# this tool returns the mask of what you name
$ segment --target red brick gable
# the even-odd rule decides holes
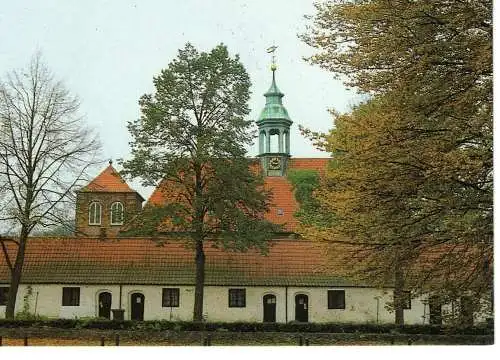
[[[129,192],[135,192],[133,189],[132,190],[118,172],[114,169],[111,164],[105,169],[95,178],[87,185],[80,190],[84,192],[122,192],[120,193]]]
[[[265,189],[272,191],[273,196],[269,211],[266,215],[266,219],[277,224],[284,225],[284,231],[289,232],[293,232],[296,227],[298,222],[293,214],[298,210],[299,206],[293,193],[292,185],[286,177],[265,177],[264,182]],[[288,163],[288,170],[315,170],[321,172],[325,171],[330,158],[291,158]],[[148,204],[155,205],[160,205],[169,201],[175,201],[176,196],[172,192],[172,188],[162,183],[157,187],[148,200]]]

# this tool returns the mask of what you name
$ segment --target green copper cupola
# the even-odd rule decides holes
[[[287,111],[282,102],[284,95],[279,89],[276,83],[276,66],[274,62],[271,66],[272,74],[272,82],[270,88],[264,95],[266,99],[265,105],[256,123],[259,131],[259,156],[266,174],[269,176],[285,176],[287,161],[290,156],[290,127],[293,123],[289,116]]]

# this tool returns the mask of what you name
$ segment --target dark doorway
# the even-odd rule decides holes
[[[112,297],[111,293],[107,292],[103,292],[99,294],[98,302],[99,306],[98,317],[103,318],[110,319],[111,309]]]
[[[144,319],[144,303],[145,299],[143,294],[139,293],[133,293],[131,296],[131,320],[136,320],[143,321]]]
[[[266,322],[276,322],[276,296],[272,295],[273,294],[268,294],[263,297],[263,309],[264,313],[263,316],[263,321]]]
[[[308,322],[308,296],[303,294],[299,294],[295,296],[295,320],[301,322]]]
[[[433,296],[429,298],[429,323],[432,325],[442,325],[442,307],[440,299],[436,296]]]
[[[462,326],[473,326],[473,302],[471,297],[468,296],[464,296],[460,298],[460,322]]]

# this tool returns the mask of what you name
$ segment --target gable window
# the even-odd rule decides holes
[[[179,288],[163,288],[162,293],[162,307],[179,307]]]
[[[79,306],[80,304],[80,288],[78,287],[63,287],[62,302],[62,306]]]
[[[7,305],[8,295],[9,287],[0,287],[0,306],[2,306]]]
[[[345,291],[343,290],[328,290],[328,309],[345,309]]]
[[[122,225],[123,223],[124,208],[122,203],[120,202],[116,202],[111,205],[111,225]]]
[[[89,207],[89,225],[100,225],[101,223],[101,205],[97,202],[92,202]]]
[[[229,289],[229,307],[246,307],[246,289]]]

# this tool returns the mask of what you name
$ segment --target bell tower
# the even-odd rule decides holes
[[[283,105],[282,100],[284,94],[277,88],[275,75],[277,68],[274,56],[274,51],[278,47],[274,46],[268,49],[268,52],[273,53],[271,68],[272,74],[272,81],[271,86],[268,91],[264,94],[266,101],[265,106],[256,122],[259,133],[259,154],[258,156],[261,160],[262,167],[266,176],[284,176],[286,172],[288,160],[290,157],[290,127],[292,123],[287,111]]]

